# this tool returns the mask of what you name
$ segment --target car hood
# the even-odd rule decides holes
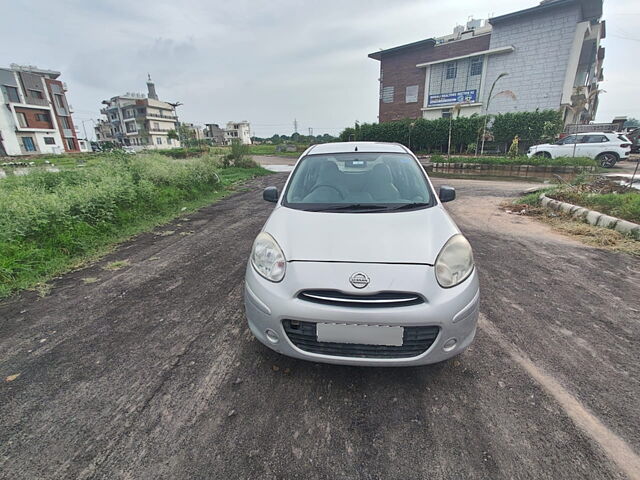
[[[280,206],[276,208],[262,230],[271,235],[278,242],[288,261],[306,261],[427,264],[433,265],[439,252],[449,238],[460,231],[441,205],[437,205],[433,207],[404,212],[370,213],[345,213],[309,212]]]

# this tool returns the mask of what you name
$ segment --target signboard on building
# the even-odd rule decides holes
[[[437,94],[433,95],[429,95],[428,100],[428,106],[450,105],[463,102],[474,103],[477,101],[477,90],[473,89],[474,90],[467,90],[458,92]]]

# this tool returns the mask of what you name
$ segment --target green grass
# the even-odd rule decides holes
[[[523,156],[513,158],[505,157],[451,157],[450,162],[445,156],[439,155],[432,155],[430,160],[434,163],[466,163],[496,165],[522,165],[545,166],[598,166],[594,159],[583,157],[561,157],[554,159],[538,156],[534,156],[530,158]]]
[[[253,145],[249,146],[249,155],[273,155],[289,157],[299,157],[303,151],[307,148],[307,146],[297,145],[297,150],[299,151],[294,152],[276,151],[277,145],[267,144],[263,144],[259,145]]]
[[[580,192],[576,192],[569,190],[560,190],[553,194],[553,198],[557,198],[563,201],[598,211],[605,214],[616,217],[636,223],[640,223],[640,192],[636,191],[631,191],[627,193],[610,193],[604,194]]]
[[[66,168],[58,173],[39,171],[20,177],[8,177],[0,181],[0,297],[5,297],[18,290],[41,285],[51,278],[108,252],[116,243],[215,201],[228,194],[236,183],[268,172],[261,168],[220,168],[216,160],[210,156],[184,160],[173,160],[158,154],[132,155],[113,154],[99,158],[84,168]]]

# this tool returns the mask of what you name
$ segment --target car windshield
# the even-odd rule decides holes
[[[293,173],[283,203],[286,207],[314,211],[359,212],[363,213],[380,211],[407,210],[427,207],[432,205],[432,196],[424,174],[414,158],[408,154],[394,153],[373,153],[356,152],[322,155],[308,155],[301,160]]]

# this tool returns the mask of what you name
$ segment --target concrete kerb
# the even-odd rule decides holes
[[[583,220],[591,225],[604,227],[613,229],[623,234],[628,235],[640,240],[640,225],[635,223],[624,220],[604,214],[565,202],[563,202],[549,198],[543,192],[539,198],[543,207],[569,214],[575,218]]]

